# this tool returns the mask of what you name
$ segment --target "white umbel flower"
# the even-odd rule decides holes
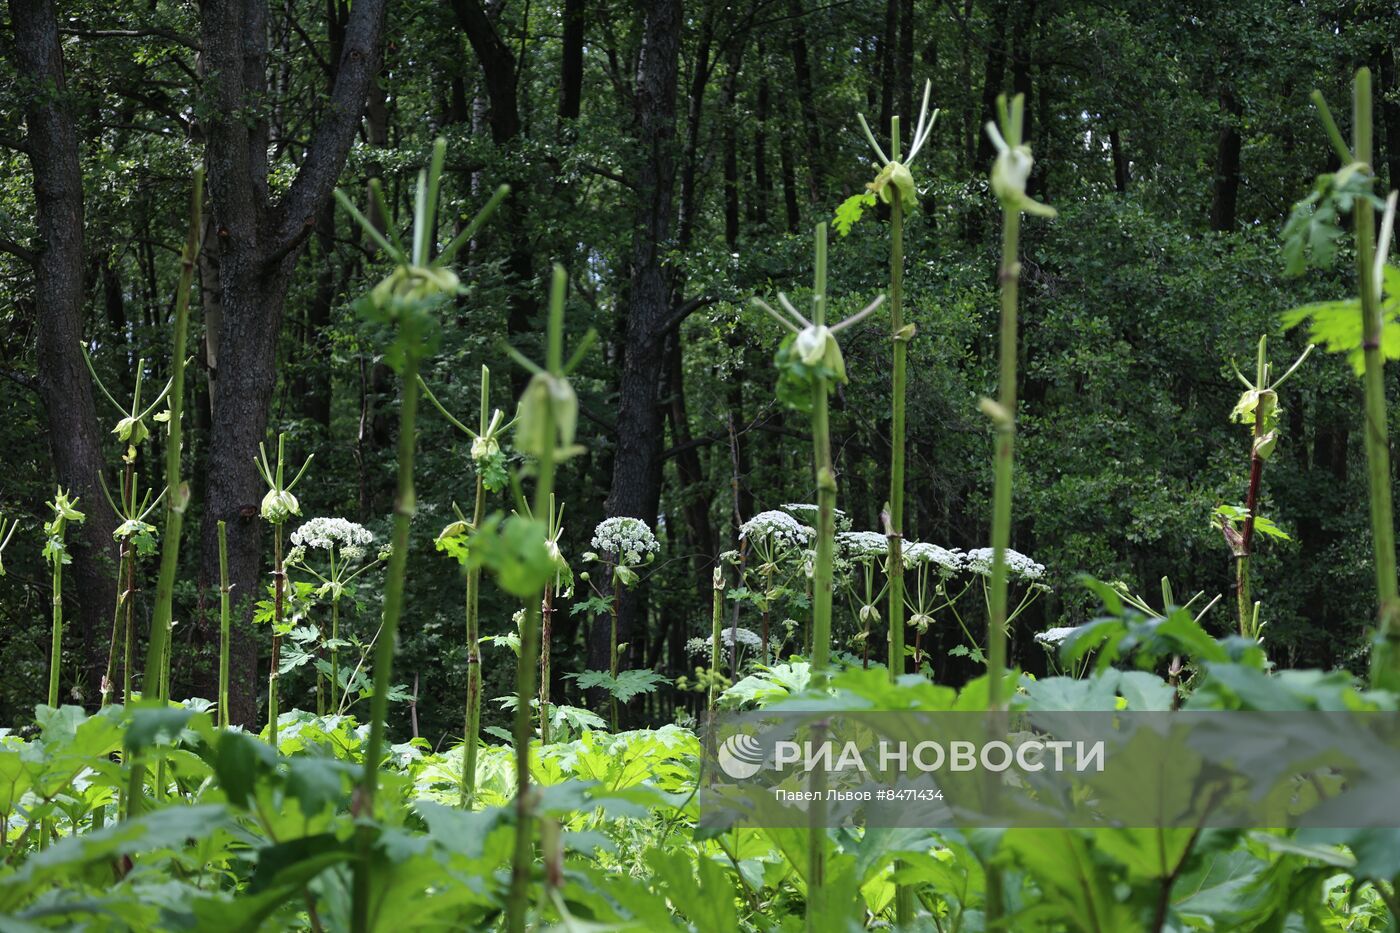
[[[787,503],[780,507],[801,521],[813,526],[817,524],[820,509],[818,505],[810,503]],[[837,531],[845,531],[850,529],[852,522],[844,511],[840,509],[833,509],[834,526]]]
[[[902,555],[905,566],[910,568],[923,564],[934,565],[943,576],[950,576],[962,570],[964,565],[964,556],[960,551],[922,542],[905,542],[902,548]]]
[[[359,556],[363,556],[365,547],[373,542],[373,534],[361,525],[342,518],[326,517],[317,517],[306,522],[291,533],[291,541],[294,546],[310,549],[338,549],[344,556],[351,556],[357,552]],[[345,549],[355,549],[348,554]]]
[[[811,541],[815,535],[815,530],[811,527],[803,524],[785,511],[769,510],[758,513],[740,526],[740,539],[793,547],[800,547]]]
[[[1056,648],[1062,645],[1076,629],[1075,627],[1055,627],[1036,634],[1033,639],[1038,643],[1050,648]]]
[[[659,549],[659,542],[645,521],[632,517],[612,517],[604,520],[596,526],[591,545],[599,553],[614,555],[619,562],[629,565],[641,564],[647,555],[655,554]]]
[[[1045,567],[1027,556],[1009,547],[1004,553],[1010,578],[1025,581],[1038,581],[1045,575]],[[994,554],[993,548],[988,547],[968,551],[965,556],[966,568],[972,572],[987,576],[991,576]]]
[[[886,556],[888,552],[888,540],[885,535],[871,531],[847,531],[836,534],[836,543],[842,556],[854,561]]]
[[[756,647],[762,643],[759,635],[751,630],[743,627],[733,628],[726,626],[721,631],[721,642],[727,647],[733,647],[736,641],[740,645]]]

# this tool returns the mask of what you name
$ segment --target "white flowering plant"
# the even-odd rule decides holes
[[[811,604],[805,588],[793,585],[795,580],[806,575],[806,555],[816,536],[815,529],[799,520],[786,510],[764,510],[741,523],[739,537],[744,550],[743,583],[728,593],[730,601],[753,603],[760,613],[761,629],[756,644],[761,647],[760,660],[766,664],[770,658],[771,617],[776,606],[785,601],[791,606],[805,609]],[[778,638],[779,652],[785,639]]]
[[[618,516],[605,519],[597,525],[590,543],[593,549],[582,556],[585,561],[600,561],[612,567],[614,580],[629,587],[639,579],[634,569],[651,562],[659,551],[660,545],[651,528],[644,520],[634,517]]]
[[[353,581],[388,558],[388,546],[374,550],[375,535],[362,525],[340,517],[314,517],[301,525],[290,534],[291,547],[285,558],[287,567],[310,576],[314,580],[294,581],[293,596],[306,586],[305,602],[324,601],[331,607],[329,632],[316,625],[307,627],[316,638],[301,638],[289,652],[284,667],[288,668],[311,662],[317,671],[316,686],[319,713],[327,709],[325,685],[329,684],[329,710],[340,712],[344,678],[339,661],[339,649],[350,646],[340,631],[340,603]],[[309,615],[309,605],[300,615]]]

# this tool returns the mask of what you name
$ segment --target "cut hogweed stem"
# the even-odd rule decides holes
[[[1006,553],[1009,546],[1012,516],[1012,485],[1016,410],[1018,285],[1020,272],[1019,236],[1022,211],[1053,217],[1055,210],[1032,200],[1025,191],[1033,164],[1030,148],[1022,142],[1024,97],[1018,94],[1009,103],[1003,94],[998,100],[1000,126],[990,121],[985,128],[997,151],[991,174],[991,186],[1002,207],[1003,219],[1001,259],[998,274],[1001,298],[999,353],[999,399],[983,399],[982,408],[992,419],[996,433],[992,528],[993,561],[989,597],[988,630],[988,708],[1000,712],[1006,704],[1004,677],[1006,663],[1008,572]],[[990,863],[987,867],[987,920],[989,928],[1001,922],[1003,907],[1000,868]]]
[[[904,585],[902,551],[904,520],[906,437],[906,374],[908,347],[915,334],[914,324],[905,324],[903,316],[903,276],[904,270],[903,229],[906,210],[916,202],[915,186],[910,169],[931,133],[938,114],[938,110],[928,111],[931,83],[926,81],[920,111],[907,157],[902,158],[900,117],[891,117],[889,155],[882,152],[863,116],[858,115],[865,136],[882,167],[875,180],[866,187],[889,204],[890,212],[890,275],[888,292],[893,349],[890,488],[887,502],[885,530],[889,539],[888,586],[888,666],[891,679],[897,678],[904,668],[905,638]],[[903,923],[913,916],[907,890],[901,887],[898,913]]]
[[[286,571],[283,548],[283,527],[288,519],[301,514],[299,502],[292,491],[304,475],[314,456],[310,454],[290,483],[286,481],[286,466],[285,433],[279,433],[275,466],[268,458],[265,445],[259,443],[259,456],[255,458],[255,463],[269,489],[261,503],[260,516],[273,527],[273,601],[271,653],[268,684],[268,721],[269,743],[274,750],[278,748],[280,654],[284,609]]]
[[[530,781],[531,703],[536,691],[535,677],[539,651],[539,624],[544,590],[558,570],[549,548],[548,525],[537,517],[549,514],[557,461],[578,451],[573,442],[577,419],[577,401],[565,374],[582,357],[577,351],[566,368],[563,358],[564,303],[567,280],[563,267],[554,266],[549,301],[546,364],[543,368],[530,364],[534,374],[520,402],[518,447],[535,461],[535,487],[527,527],[539,535],[538,573],[530,574],[518,594],[526,599],[526,610],[521,626],[514,732],[517,783],[515,836],[510,885],[507,898],[506,929],[511,933],[525,931],[533,857],[534,797]],[[586,338],[579,346],[585,347],[593,341]]]
[[[173,597],[183,520],[190,496],[188,486],[181,479],[182,419],[190,295],[202,228],[203,167],[194,170],[187,237],[181,253],[181,262],[176,299],[165,457],[166,517],[148,647],[143,694],[163,702],[168,700],[168,673],[170,634],[173,618]]]
[[[370,906],[375,837],[374,806],[386,730],[385,721],[399,621],[402,614],[410,527],[416,506],[413,479],[417,409],[420,392],[419,372],[423,361],[435,348],[438,327],[435,312],[438,306],[462,294],[458,278],[445,266],[455,251],[450,245],[431,262],[426,261],[436,235],[437,196],[446,154],[445,140],[436,140],[428,168],[419,174],[415,206],[412,256],[406,254],[395,234],[392,242],[377,230],[341,191],[335,193],[338,202],[384,250],[396,264],[389,274],[355,304],[362,317],[389,328],[393,336],[385,357],[399,377],[401,401],[397,450],[397,484],[381,625],[375,649],[369,735],[353,808],[361,822],[357,829],[357,857],[353,863],[351,927],[355,933],[365,933],[378,924]],[[502,186],[462,233],[473,234],[493,212],[510,189]]]
[[[469,807],[474,797],[480,728],[481,680],[481,661],[479,631],[479,599],[482,568],[479,564],[467,564],[465,593],[465,633],[467,653],[467,693],[464,708],[463,758],[459,802],[462,807]],[[424,395],[451,424],[472,439],[472,456],[475,476],[472,517],[464,533],[473,534],[479,529],[484,518],[487,470],[495,458],[500,458],[500,436],[510,425],[502,425],[503,415],[500,410],[490,411],[490,370],[486,365],[481,366],[477,429],[473,430],[450,413],[420,377],[419,382]]]
[[[758,298],[755,302],[789,331],[774,359],[779,372],[778,394],[789,405],[810,413],[818,503],[813,581],[813,607],[811,681],[814,688],[823,689],[827,683],[832,612],[835,504],[837,488],[830,444],[829,396],[834,384],[847,382],[845,364],[835,334],[873,312],[885,299],[881,296],[857,314],[834,326],[827,327],[827,225],[818,224],[815,235],[815,268],[811,321],[795,309],[785,295],[779,294],[779,303],[791,320]],[[808,930],[819,930],[825,917],[826,826],[825,777],[819,769],[812,772],[811,788],[816,794],[808,813],[808,897],[806,911]]]

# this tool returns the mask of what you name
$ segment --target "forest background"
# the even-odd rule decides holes
[[[988,543],[991,438],[976,400],[994,391],[998,207],[984,182],[994,153],[982,128],[1002,91],[1022,93],[1036,165],[1029,192],[1060,209],[1054,224],[1028,224],[1023,239],[1021,416],[1014,547],[1048,566],[1053,590],[1016,621],[1016,658],[1032,671],[1045,663],[1032,633],[1087,620],[1096,606],[1074,579],[1083,570],[1146,592],[1168,575],[1179,592],[1230,593],[1233,561],[1210,512],[1244,498],[1248,433],[1228,419],[1260,334],[1278,334],[1280,311],[1345,291],[1344,273],[1285,277],[1278,234],[1294,201],[1337,164],[1309,111],[1312,88],[1340,101],[1356,65],[1376,72],[1380,190],[1400,185],[1400,14],[1389,2],[965,0],[754,0],[746,3],[481,0],[220,0],[99,4],[9,0],[0,74],[0,513],[22,518],[0,591],[0,724],[25,720],[46,678],[50,594],[39,532],[57,483],[79,497],[88,520],[71,533],[65,699],[96,706],[112,615],[115,520],[97,479],[120,454],[114,413],[90,379],[81,346],[114,394],[164,383],[191,165],[205,164],[210,207],[197,276],[184,467],[193,494],[177,600],[172,696],[212,696],[218,626],[216,520],[227,521],[234,592],[234,721],[256,723],[270,635],[248,605],[269,579],[256,445],[286,431],[290,461],[316,456],[298,492],[304,515],[344,515],[385,537],[392,501],[396,392],[378,343],[349,306],[381,258],[330,197],[337,185],[362,204],[368,179],[383,179],[395,228],[411,213],[412,179],[436,135],[448,138],[447,216],[465,220],[500,182],[513,186],[510,204],[462,257],[475,288],[452,308],[427,380],[447,408],[470,422],[481,363],[496,367],[494,405],[510,412],[525,372],[506,368],[501,339],[536,357],[549,263],[569,270],[571,328],[597,327],[603,343],[577,375],[585,452],[561,470],[565,555],[581,555],[601,517],[632,514],[656,526],[663,550],[624,601],[625,667],[687,675],[686,640],[709,631],[710,570],[748,516],[783,503],[815,501],[804,421],[775,400],[770,357],[780,331],[747,300],[808,276],[810,230],[872,177],[857,111],[878,129],[914,111],[925,78],[941,114],[918,171],[918,204],[906,223],[906,315],[919,328],[910,350],[908,536],[964,549]],[[1291,537],[1260,549],[1253,574],[1272,657],[1283,665],[1364,668],[1365,626],[1374,615],[1357,384],[1344,358],[1314,356],[1292,383],[1261,506]],[[469,495],[468,443],[430,409],[419,416],[418,516],[396,674],[411,698],[392,713],[434,743],[458,732],[466,671],[458,563],[434,553],[432,539]],[[834,399],[832,441],[845,509],[858,529],[877,530],[889,467],[888,334],[868,326],[842,338],[853,380]],[[885,212],[873,212],[832,245],[832,279],[844,294],[873,295],[887,276]],[[607,668],[606,621],[560,607],[553,632],[554,697],[578,702],[567,673]],[[954,629],[925,636],[934,676],[955,683],[975,672]],[[632,722],[668,720],[689,696],[669,687],[628,709]],[[486,589],[482,634],[508,633],[515,604]],[[491,663],[487,647],[488,723],[514,665]],[[155,567],[142,563],[137,632],[147,631]],[[354,623],[371,636],[378,602],[371,586]],[[1224,612],[1206,628],[1223,635],[1233,620]],[[160,461],[153,435],[141,461]]]

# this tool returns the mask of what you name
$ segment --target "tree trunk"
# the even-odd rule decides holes
[[[1126,194],[1130,182],[1130,172],[1129,161],[1124,148],[1120,130],[1114,128],[1109,131],[1109,138],[1114,177],[1115,189],[1120,194]]]
[[[676,101],[678,56],[683,19],[682,0],[655,0],[645,5],[643,36],[635,83],[635,125],[636,161],[632,172],[637,196],[627,311],[624,325],[625,347],[619,383],[616,448],[610,493],[604,508],[607,516],[633,516],[654,523],[658,512],[661,473],[659,456],[664,424],[659,392],[665,376],[665,323],[670,314],[671,274],[664,261],[671,234],[676,167]],[[645,616],[645,588],[626,589],[619,620],[619,640],[629,642]],[[589,644],[590,666],[606,670],[609,644],[606,619],[595,621]]]
[[[386,0],[358,0],[351,9],[325,114],[313,131],[299,169],[285,195],[274,203],[267,182],[267,123],[253,118],[266,91],[267,37],[265,0],[205,0],[201,8],[201,38],[211,105],[205,131],[211,213],[217,236],[204,247],[217,249],[220,311],[217,370],[212,381],[212,423],[202,537],[201,574],[206,581],[218,580],[217,521],[227,521],[229,574],[239,608],[235,616],[231,662],[232,720],[249,725],[257,720],[256,644],[251,629],[250,607],[261,590],[261,528],[257,512],[264,490],[252,460],[267,431],[270,401],[276,378],[276,352],[288,282],[321,208],[328,201],[360,122],[369,85],[377,74]]]
[[[1387,178],[1385,190],[1400,188],[1400,60],[1400,50],[1392,47],[1379,49],[1378,99],[1383,117],[1384,131],[1383,157],[1387,168]]]
[[[563,37],[561,63],[561,88],[559,110],[560,117],[565,120],[575,120],[580,116],[584,66],[585,22],[586,0],[564,0],[563,13]]]
[[[53,0],[10,0],[14,36],[13,53],[17,72],[25,78],[23,90],[27,153],[32,168],[36,225],[42,245],[28,258],[34,270],[39,389],[48,421],[50,446],[57,483],[78,499],[87,517],[72,539],[71,606],[76,606],[85,681],[83,699],[95,700],[105,667],[106,643],[101,636],[110,623],[113,605],[115,562],[115,517],[99,487],[104,463],[102,444],[105,435],[95,407],[90,376],[81,354],[84,295],[84,206],[77,137],[69,104]],[[69,669],[64,668],[63,684],[70,683]],[[73,698],[65,686],[61,702]]]
[[[822,136],[816,108],[812,69],[806,36],[805,17],[802,0],[788,0],[789,14],[792,18],[790,49],[794,67],[794,81],[806,139],[809,170],[809,199],[811,203],[820,203],[825,189],[825,165],[822,158]]]
[[[1237,95],[1228,87],[1222,89],[1220,96],[1222,121],[1218,134],[1210,217],[1210,228],[1217,231],[1232,231],[1235,227],[1240,177],[1242,141],[1238,126],[1239,119],[1242,113],[1242,105]]]

